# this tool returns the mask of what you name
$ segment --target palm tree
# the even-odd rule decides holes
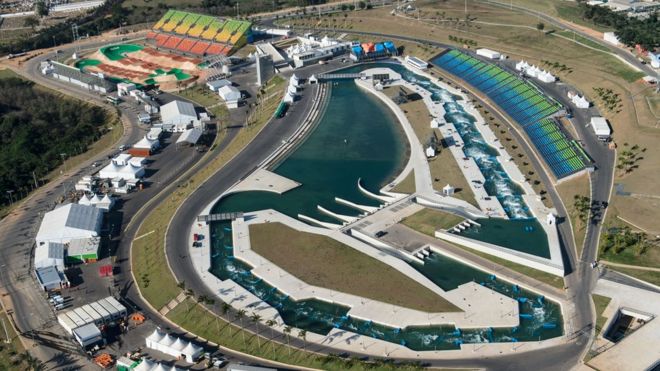
[[[185,293],[186,298],[194,297],[194,291],[190,288],[186,290]],[[188,300],[186,300],[187,311],[191,310],[188,304]]]
[[[238,309],[234,314],[235,318],[239,320],[241,325],[241,331],[242,337],[244,344],[244,346],[246,346],[245,337],[245,332],[243,328],[243,318],[245,317],[246,313],[246,311],[242,309]]]
[[[270,329],[271,335],[270,339],[272,352],[274,355],[274,342],[273,344],[274,338],[274,333],[273,326],[277,324],[275,320],[270,319],[265,322],[265,323]]]
[[[289,351],[289,356],[291,356],[290,339],[290,334],[292,330],[291,326],[288,326],[288,325],[284,327],[283,332],[286,336],[287,342],[287,347]]]
[[[258,344],[258,349],[260,349],[259,330],[259,325],[262,318],[262,316],[258,314],[253,312],[250,317],[251,322],[255,325],[256,335],[257,342]]]
[[[303,350],[306,350],[306,330],[299,330],[298,335],[298,337],[302,339],[303,341]]]

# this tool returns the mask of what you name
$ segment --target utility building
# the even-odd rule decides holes
[[[193,104],[187,102],[175,100],[160,107],[163,128],[170,131],[177,132],[182,132],[189,128],[195,127],[202,128],[202,122],[198,117]]]

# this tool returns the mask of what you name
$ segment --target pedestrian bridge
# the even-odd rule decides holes
[[[363,73],[339,73],[335,74],[320,74],[316,75],[317,79],[320,80],[347,79],[365,78],[367,75]]]
[[[243,212],[231,212],[229,213],[220,213],[205,215],[200,215],[196,218],[198,222],[205,222],[207,223],[212,222],[223,221],[234,220],[238,218],[243,218]]]

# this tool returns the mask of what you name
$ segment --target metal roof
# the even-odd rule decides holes
[[[116,89],[116,85],[110,81],[100,77],[87,73],[81,71],[77,68],[69,66],[53,61],[49,62],[53,68],[54,73],[74,79],[83,82],[87,84],[101,86],[105,88],[106,90],[111,91]]]
[[[38,278],[40,282],[43,286],[48,286],[53,284],[57,284],[61,283],[61,277],[55,266],[46,267],[37,269],[36,272]]]
[[[88,340],[89,339],[93,339],[101,336],[101,332],[92,322],[87,324],[79,327],[73,330],[74,334],[82,341]]]
[[[192,117],[197,120],[197,114],[192,103],[176,100],[161,106],[161,116],[163,121],[168,121],[174,116],[183,115]]]

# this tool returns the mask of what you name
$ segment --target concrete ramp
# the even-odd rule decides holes
[[[357,210],[369,213],[373,213],[379,209],[378,207],[362,205],[354,203],[350,201],[337,197],[335,197],[335,201],[340,204],[353,208]]]
[[[253,172],[233,187],[232,187],[228,193],[234,193],[252,191],[262,191],[282,194],[292,189],[299,187],[302,184],[262,168],[260,168]]]
[[[396,201],[395,197],[388,196],[376,194],[371,192],[364,188],[361,184],[361,179],[362,178],[358,179],[357,185],[360,191],[367,196],[372,198],[383,202],[390,203]]]
[[[359,219],[358,218],[358,217],[349,216],[336,213],[329,210],[319,205],[317,205],[317,209],[323,213],[327,215],[347,223],[351,223]]]
[[[307,216],[302,214],[298,214],[299,219],[317,226],[333,230],[337,230],[341,228],[343,226],[342,225],[331,223],[323,222],[313,218]]]

